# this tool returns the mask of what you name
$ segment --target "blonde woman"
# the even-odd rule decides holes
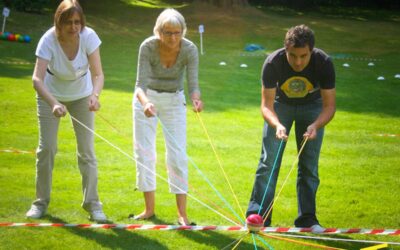
[[[186,74],[189,96],[195,112],[202,112],[203,104],[200,98],[200,91],[198,81],[198,49],[192,42],[185,38],[186,24],[183,16],[177,11],[173,9],[166,9],[158,17],[154,29],[154,35],[146,39],[140,46],[137,71],[137,75],[134,99],[134,151],[137,162],[137,189],[144,192],[145,206],[144,211],[133,218],[137,220],[148,219],[155,215],[155,201],[156,179],[155,171],[156,161],[156,128],[159,119],[162,124],[163,132],[166,144],[166,162],[170,192],[176,195],[176,202],[178,210],[178,223],[185,226],[190,224],[186,212],[186,195],[188,191],[188,177],[186,147],[186,102],[184,92],[184,75]]]

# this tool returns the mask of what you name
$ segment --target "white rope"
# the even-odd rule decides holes
[[[78,123],[108,144],[123,154],[130,159],[143,167],[147,170],[151,172],[161,179],[169,183],[167,179],[160,175],[143,164],[139,162],[133,157],[119,148],[109,141],[100,135],[98,134],[93,130],[88,127],[70,114],[71,118]],[[236,225],[240,225],[219,212],[206,204],[193,196],[193,195],[187,193],[187,195],[202,205],[216,213],[230,222]],[[179,187],[172,183],[169,184],[183,192],[186,192]]]
[[[385,242],[379,241],[361,240],[350,239],[336,238],[332,238],[316,236],[308,236],[302,235],[286,234],[282,233],[282,234],[271,233],[269,234],[278,236],[287,237],[298,238],[313,239],[318,240],[337,241],[351,242],[364,243],[372,243],[383,244],[385,243],[393,245],[400,245],[400,242]]]

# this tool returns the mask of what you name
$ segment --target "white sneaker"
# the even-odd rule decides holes
[[[33,204],[29,210],[28,212],[27,210],[26,217],[29,218],[34,219],[38,219],[42,217],[44,215],[44,211],[43,211],[36,206],[34,205]]]
[[[319,233],[323,233],[325,231],[325,227],[324,229],[321,225],[318,224],[314,224],[316,225],[311,226],[311,232],[314,233],[318,234]]]
[[[107,222],[107,218],[105,214],[104,214],[102,210],[93,210],[95,211],[91,211],[90,214],[89,219],[96,222]]]

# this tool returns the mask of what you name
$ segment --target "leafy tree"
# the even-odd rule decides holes
[[[400,9],[400,0],[249,0],[250,5],[251,4],[263,5],[267,6],[276,5],[288,7],[290,8],[302,10],[320,6],[335,7],[357,7],[368,8],[391,9]]]
[[[3,2],[5,6],[14,8],[19,11],[28,12],[35,12],[39,13],[43,11],[44,7],[50,3],[50,0],[3,0]]]
[[[241,7],[248,6],[249,3],[248,0],[200,0],[198,1],[207,3],[224,8],[228,8],[230,7],[237,6]]]

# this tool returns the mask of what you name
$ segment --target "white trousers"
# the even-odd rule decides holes
[[[175,93],[158,92],[148,89],[146,93],[148,98],[155,106],[157,113],[157,117],[145,117],[143,108],[135,94],[133,103],[134,125],[134,150],[137,171],[136,178],[136,185],[138,189],[143,192],[155,191],[156,187],[156,161],[157,157],[156,148],[156,134],[158,118],[162,124],[162,126],[166,147],[166,161],[168,176],[169,189],[171,193],[178,194],[186,194],[188,190],[188,176],[186,146],[186,101],[183,91],[179,91]]]

